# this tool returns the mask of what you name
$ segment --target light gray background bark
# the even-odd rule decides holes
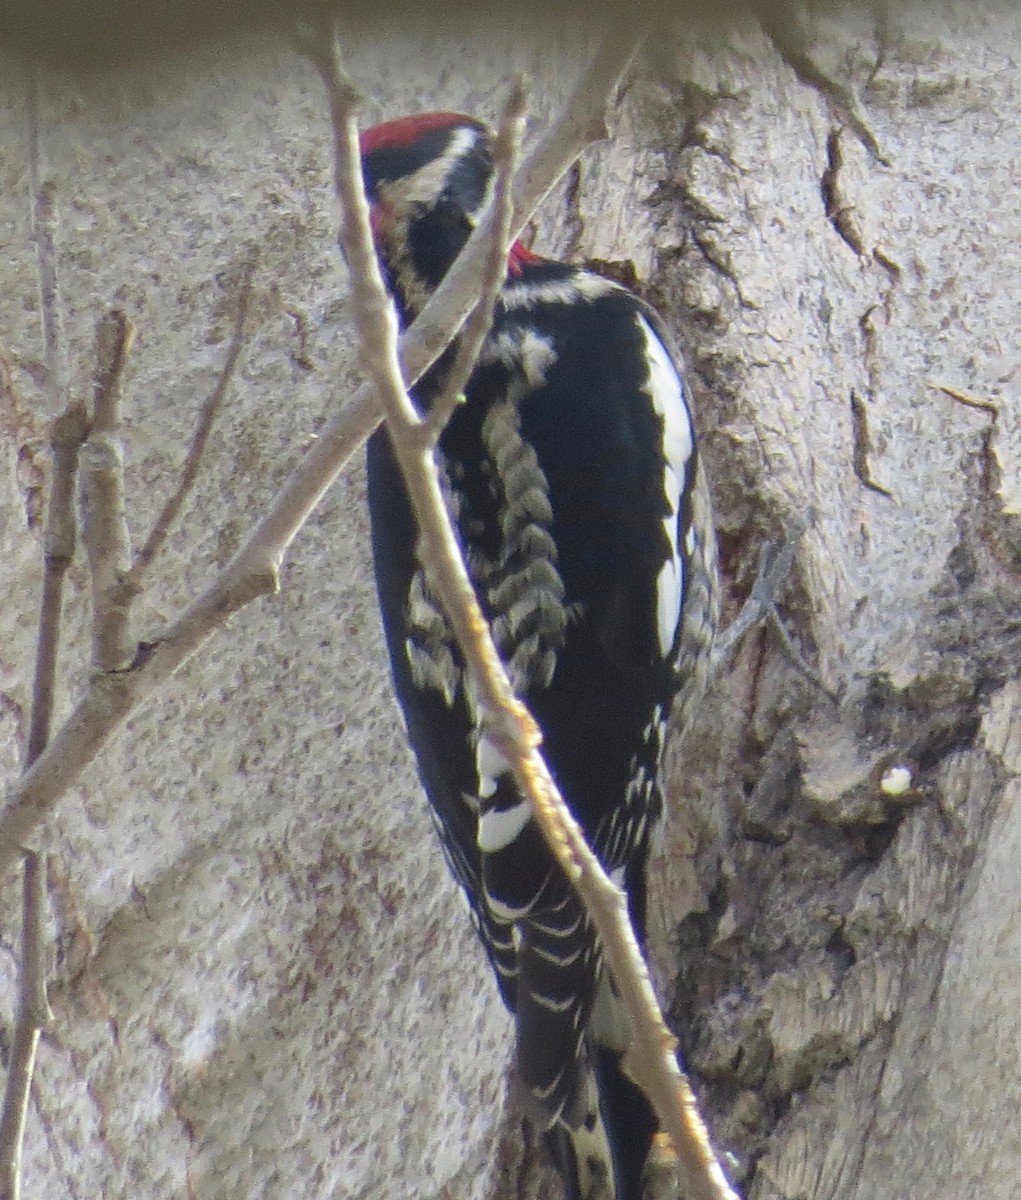
[[[713,50],[679,54],[666,36],[629,79],[607,143],[595,149],[542,211],[536,249],[597,259],[630,278],[663,309],[685,350],[711,472],[732,608],[748,589],[760,546],[814,510],[782,608],[786,624],[840,703],[799,677],[769,632],[751,636],[676,763],[657,911],[657,968],[718,1139],[755,1198],[881,1200],[1014,1196],[1020,1175],[1018,1027],[1021,921],[1017,651],[1018,388],[1021,22],[1009,13],[963,7],[891,14],[885,31],[844,20],[811,29],[814,61],[853,92],[885,163],[848,127],[848,113],[750,27]],[[58,869],[53,1032],[43,1045],[26,1158],[27,1195],[79,1197],[482,1197],[518,1194],[518,1119],[504,1092],[509,1030],[436,849],[390,698],[372,593],[359,471],[343,476],[287,561],[279,597],[251,607],[118,735],[48,827]],[[250,240],[262,246],[251,342],[199,488],[141,613],[146,637],[230,555],[250,517],[351,387],[343,266],[335,253],[326,121],[318,80],[286,46],[264,41],[94,88],[65,81],[46,90],[47,150],[61,210],[60,248],[74,386],[88,387],[95,316],[114,300],[139,324],[127,409],[133,526],[146,531],[182,457],[198,401],[210,388],[230,335],[225,303]],[[0,748],[6,773],[19,769],[40,555],[34,510],[45,418],[33,253],[28,237],[22,93],[8,71],[0,117],[0,342],[10,355],[24,410],[3,413],[0,544],[7,572],[0,617]],[[349,52],[369,121],[432,107],[495,115],[510,70],[532,73],[536,123],[553,113],[592,45],[576,28],[358,35]],[[79,565],[65,653],[67,702],[84,673],[85,578]],[[17,889],[4,888],[2,985],[9,1013],[14,990]],[[903,802],[881,796],[884,769],[909,762],[917,785]],[[948,399],[938,383],[1000,402],[999,420]]]

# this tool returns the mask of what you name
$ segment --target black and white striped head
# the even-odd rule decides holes
[[[487,199],[493,164],[489,129],[480,121],[462,114],[443,112],[409,116],[370,128],[361,134],[362,165],[378,254],[388,274],[390,285],[407,318],[417,313],[444,276],[471,233]]]

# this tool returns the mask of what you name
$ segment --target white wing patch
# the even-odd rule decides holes
[[[684,562],[679,545],[678,515],[688,467],[693,449],[693,430],[678,371],[666,349],[644,316],[638,313],[635,320],[644,339],[648,375],[644,388],[662,422],[663,488],[668,512],[662,521],[670,549],[670,555],[659,572],[656,585],[658,639],[661,652],[666,658],[672,651],[680,618],[684,584]]]
[[[495,853],[509,846],[526,826],[531,818],[531,811],[528,803],[523,801],[506,810],[492,809],[483,813],[478,820],[477,842],[480,850],[484,853]]]

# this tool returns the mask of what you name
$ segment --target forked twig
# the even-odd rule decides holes
[[[136,709],[236,612],[252,600],[275,590],[279,567],[293,539],[345,464],[380,422],[380,404],[371,384],[361,386],[346,407],[326,423],[298,466],[292,472],[235,555],[214,580],[153,642],[139,647],[130,670],[94,676],[80,701],[34,766],[10,786],[0,819],[0,872],[9,866],[46,816],[127,715]],[[589,114],[601,111],[642,36],[634,24],[618,36],[608,38],[566,103],[562,117],[553,123],[517,175],[511,236],[516,238],[533,208],[582,151],[600,125]],[[455,336],[477,297],[487,246],[481,227],[400,343],[401,361],[409,386],[429,368]]]
[[[364,386],[346,409],[328,422],[298,468],[294,470],[236,555],[213,583],[174,620],[156,642],[137,648],[129,669],[97,672],[67,721],[20,778],[9,786],[0,824],[0,870],[8,868],[45,817],[125,717],[153,694],[231,615],[253,599],[275,589],[279,566],[289,545],[339,471],[380,421],[379,403],[371,386]],[[512,236],[516,236],[535,204],[576,157],[592,135],[591,120],[579,121],[577,115],[600,107],[635,48],[636,39],[609,39],[568,103],[568,119],[554,126],[518,175]],[[402,358],[409,383],[426,371],[457,333],[479,291],[470,285],[481,277],[487,246],[481,230],[402,342]],[[48,374],[55,394],[64,389],[53,239],[53,190],[42,185],[33,189],[34,225],[40,273]],[[6,1138],[12,1163],[19,1153],[19,1135]],[[42,910],[39,906],[26,904],[27,930]],[[24,1105],[10,1105],[6,1111],[20,1117],[23,1129]],[[29,141],[38,148],[38,130],[35,126]],[[30,872],[35,887],[42,872]],[[39,180],[38,166],[30,178]]]
[[[44,535],[44,567],[29,730],[25,759],[27,772],[47,745],[52,716],[64,579],[75,549],[74,486],[79,450],[88,429],[83,405],[72,403],[54,423],[51,438],[53,457],[53,479]],[[16,1200],[20,1194],[21,1153],[36,1053],[41,1032],[50,1017],[45,984],[45,950],[43,926],[45,910],[45,854],[28,850],[24,857],[22,917],[22,940],[17,1017],[0,1122],[0,1200]]]
[[[124,370],[133,337],[132,324],[122,312],[112,311],[98,325],[93,419],[90,423],[82,402],[72,403],[54,422],[51,434],[53,473],[44,536],[44,570],[24,781],[47,748],[52,717],[64,580],[76,543],[74,500],[76,474],[81,460],[83,479],[83,533],[93,584],[93,665],[102,676],[127,670],[136,654],[128,629],[129,608],[145,569],[155,556],[195,478],[207,436],[239,357],[250,296],[254,258],[245,267],[232,341],[217,386],[204,404],[181,479],[132,566],[125,511],[119,423]],[[46,995],[44,923],[46,900],[46,860],[40,852],[24,851],[22,938],[18,1007],[0,1123],[0,1200],[18,1200],[21,1188],[21,1156],[38,1041],[50,1014]],[[55,405],[60,403],[66,384],[54,235],[56,226],[55,191],[51,183],[42,181],[38,81],[34,71],[29,82],[27,135],[31,218],[40,287],[40,306],[48,389]],[[30,830],[32,822],[6,848],[8,861]],[[89,754],[72,765],[76,771],[89,759]]]
[[[361,387],[345,410],[330,420],[234,557],[212,584],[173,621],[156,642],[138,648],[129,670],[97,673],[67,721],[25,774],[10,786],[0,822],[0,870],[7,868],[56,803],[121,722],[182,665],[235,612],[255,598],[275,589],[280,564],[293,538],[341,469],[380,421],[380,405],[372,384]],[[517,175],[510,239],[516,237],[536,204],[593,137],[599,137],[603,129],[597,117],[642,37],[636,26],[607,39],[565,106],[564,117],[552,125]],[[401,343],[401,362],[409,385],[428,369],[456,335],[477,298],[489,246],[485,229],[480,228]],[[623,912],[620,893],[609,884],[601,903],[611,912]],[[693,1191],[696,1196],[731,1196],[719,1174],[719,1187]],[[587,862],[580,856],[571,876],[585,879]],[[659,1025],[652,1030],[652,1042],[660,1043],[670,1036]],[[683,1084],[667,1082],[671,1099]],[[544,796],[542,775],[537,777],[536,790]],[[526,739],[538,735],[525,724]],[[678,1149],[685,1154],[685,1142],[678,1140]],[[648,991],[648,979],[636,983]],[[570,857],[570,845],[560,851]]]
[[[334,132],[335,176],[341,212],[341,244],[351,271],[359,361],[381,398],[393,445],[418,523],[421,555],[471,674],[480,717],[510,768],[559,864],[577,890],[600,935],[606,959],[635,1027],[634,1042],[627,1059],[628,1070],[647,1093],[677,1154],[687,1194],[694,1200],[736,1200],[715,1157],[688,1083],[675,1057],[676,1041],[666,1028],[628,917],[625,894],[607,877],[558,791],[538,749],[542,737],[534,720],[513,692],[463,562],[445,502],[431,447],[421,436],[423,424],[408,395],[399,367],[396,313],[384,285],[376,259],[361,172],[355,114],[356,93],[341,67],[332,28],[324,28],[314,60],[326,84]]]
[[[64,579],[75,549],[74,487],[79,451],[87,431],[86,415],[81,404],[70,404],[54,422],[50,437],[53,456],[52,486],[43,539],[44,565],[30,717],[24,767],[27,773],[47,745],[52,720]],[[44,925],[46,902],[46,859],[40,851],[28,850],[24,854],[22,904],[21,953],[16,1021],[0,1120],[0,1200],[17,1200],[21,1192],[21,1155],[39,1038],[50,1016],[47,998]],[[51,182],[43,182],[38,70],[30,69],[27,103],[27,146],[30,214],[40,292],[40,310],[48,388],[54,408],[62,404],[66,382],[54,233],[56,225],[55,191]]]

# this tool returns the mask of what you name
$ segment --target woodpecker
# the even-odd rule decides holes
[[[644,943],[649,845],[663,810],[660,770],[669,716],[685,725],[704,689],[717,612],[716,555],[707,493],[678,356],[658,315],[631,292],[591,271],[540,257],[515,243],[489,335],[459,405],[439,440],[437,459],[468,570],[515,690],[541,726],[544,759],[604,867],[625,892],[636,937]],[[416,547],[417,530],[387,432],[381,428],[368,443],[368,490],[377,587],[395,690],[449,868],[463,891],[503,1000],[515,1018],[517,1071],[529,1113],[546,1136],[570,1200],[641,1200],[643,1168],[658,1127],[650,1103],[621,1067],[631,1032],[595,932],[570,883],[557,867],[474,702],[472,684]],[[411,322],[448,271],[485,208],[493,177],[491,133],[478,119],[447,112],[407,116],[362,133],[362,164],[378,257],[403,326]],[[453,353],[449,350],[416,386],[415,401],[424,411],[441,395]]]

